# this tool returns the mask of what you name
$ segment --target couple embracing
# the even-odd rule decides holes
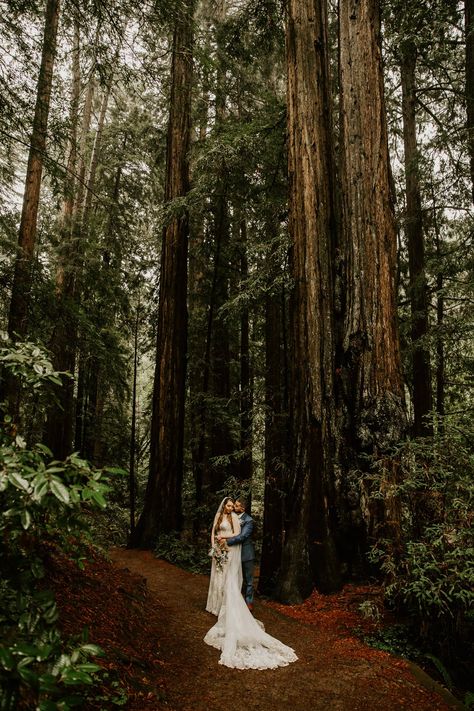
[[[244,500],[225,497],[219,506],[214,519],[211,536],[212,569],[206,610],[218,617],[216,624],[209,630],[204,639],[205,642],[221,651],[220,664],[233,668],[244,669],[269,669],[287,665],[297,659],[293,650],[265,632],[263,624],[254,618],[251,611],[253,600],[253,566],[255,557],[251,537],[253,526],[253,519],[245,512],[246,505]],[[245,600],[241,593],[243,578],[245,578]]]

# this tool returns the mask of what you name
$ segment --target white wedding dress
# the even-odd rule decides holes
[[[294,650],[265,632],[262,624],[254,618],[249,610],[241,593],[242,580],[241,557],[241,545],[234,545],[229,547],[228,561],[224,564],[222,572],[218,569],[213,559],[206,610],[218,615],[217,623],[209,630],[204,638],[205,643],[222,651],[219,663],[231,668],[244,669],[271,669],[287,665],[297,660]],[[222,520],[220,531],[227,534],[231,531],[231,524],[226,520]],[[240,532],[240,523],[236,514],[232,514],[235,536]]]

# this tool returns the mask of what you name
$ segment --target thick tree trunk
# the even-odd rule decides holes
[[[36,239],[38,210],[43,166],[46,148],[46,140],[56,46],[60,4],[58,0],[47,0],[40,70],[38,79],[35,111],[26,176],[25,189],[19,233],[18,245],[9,315],[8,331],[11,337],[23,339],[27,332],[28,303],[31,289],[31,271]]]
[[[466,96],[468,149],[470,164],[470,169],[472,197],[474,203],[474,0],[465,0],[464,4],[465,10],[465,28],[466,58],[465,65],[466,83],[465,90]]]
[[[432,425],[427,418],[432,409],[432,390],[430,356],[429,347],[426,343],[426,337],[429,331],[428,297],[425,268],[423,221],[419,172],[419,160],[416,133],[416,86],[415,79],[416,57],[416,44],[411,40],[405,40],[401,46],[401,71],[403,128],[405,159],[406,209],[405,231],[408,245],[409,265],[409,286],[411,309],[412,363],[414,420],[414,435],[419,436],[432,434]]]
[[[279,599],[290,602],[299,601],[310,593],[315,583],[324,591],[335,590],[341,583],[333,529],[334,477],[334,331],[333,270],[336,225],[331,110],[328,64],[327,13],[326,3],[309,0],[289,0],[287,25],[287,83],[290,202],[289,230],[292,242],[291,265],[294,282],[291,309],[290,410],[291,436],[291,455],[286,530],[278,592]]]
[[[181,490],[183,466],[184,411],[187,329],[187,285],[188,214],[173,219],[164,230],[162,251],[157,338],[157,354],[153,395],[150,453],[150,469],[143,511],[132,539],[134,544],[146,547],[152,546],[158,534],[180,529],[182,521],[181,508]],[[165,193],[165,201],[185,196],[189,189],[189,159],[192,77],[193,20],[194,0],[186,0],[176,21],[173,42],[170,109],[167,146],[167,163]]]
[[[342,469],[356,471],[367,467],[359,455],[382,452],[402,436],[405,422],[396,301],[396,228],[392,202],[380,39],[380,25],[378,0],[361,0],[356,5],[350,0],[340,0],[340,64],[341,166],[343,209],[343,225],[340,252],[343,268],[342,310],[343,314],[342,334],[338,358],[339,385],[344,407],[343,440],[340,452]],[[340,543],[349,566],[363,559],[366,534],[388,518],[388,510],[373,507],[360,489],[360,479],[356,473],[338,482],[339,505],[344,517]],[[361,513],[361,492],[365,501],[364,520]]]

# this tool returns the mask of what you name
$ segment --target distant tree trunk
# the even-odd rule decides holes
[[[249,309],[245,308],[241,313],[240,334],[240,431],[241,435],[240,442],[241,449],[244,453],[240,461],[240,480],[251,481],[253,468],[252,447],[252,432],[253,420],[252,411],[253,403],[252,380],[250,357],[250,342]],[[247,226],[244,218],[240,224],[240,271],[241,289],[245,289],[245,283],[248,278],[247,235]]]
[[[79,103],[81,83],[80,70],[80,36],[79,21],[75,18],[74,43],[72,59],[72,85],[70,115],[71,135],[67,171],[65,178],[63,208],[59,226],[60,251],[69,245],[73,227],[77,185],[76,175],[77,167],[77,154],[79,111]],[[66,380],[56,394],[59,404],[52,403],[47,419],[45,437],[45,441],[58,458],[62,459],[69,454],[73,428],[72,410],[64,405],[73,401],[73,384],[72,380]],[[53,355],[53,363],[58,370],[71,372],[70,367],[70,359],[66,360],[59,357],[61,351],[68,351],[70,334],[67,326],[62,333],[61,324],[61,315],[58,313],[50,345]],[[60,255],[56,278],[57,309],[61,310],[61,287],[65,284],[67,267]]]
[[[75,422],[75,433],[74,446],[75,450],[79,451],[82,457],[84,457],[84,415],[85,407],[86,385],[86,375],[87,363],[85,355],[82,351],[80,354],[78,365],[77,387]]]
[[[138,355],[138,340],[140,317],[140,300],[139,298],[136,310],[134,341],[133,381],[132,388],[132,413],[130,443],[129,476],[130,525],[129,542],[133,539],[135,532],[136,500],[136,477],[135,473],[136,455],[136,420],[137,398]]]
[[[280,569],[283,539],[283,503],[285,460],[287,437],[287,429],[284,386],[284,341],[283,337],[285,313],[283,300],[278,292],[272,291],[270,283],[265,300],[265,481],[262,550],[259,579],[259,592],[266,595],[273,594]],[[268,231],[274,236],[277,228]],[[270,270],[269,281],[274,276]]]
[[[228,199],[228,171],[223,161],[218,168],[216,187],[210,198],[210,211],[212,215],[209,226],[209,235],[213,242],[213,258],[211,286],[207,299],[207,317],[200,391],[194,419],[196,427],[196,444],[193,455],[193,463],[196,485],[197,504],[207,504],[214,499],[215,492],[221,489],[226,479],[232,475],[239,477],[239,464],[225,459],[239,446],[232,436],[230,417],[234,414],[229,411],[232,391],[231,384],[231,337],[229,325],[220,308],[229,300],[230,270],[229,266],[230,238],[230,221]],[[214,21],[217,39],[216,78],[213,90],[215,97],[215,131],[220,132],[225,118],[226,108],[225,70],[219,32],[226,15],[225,0],[218,0],[215,6]],[[213,458],[222,458],[218,466],[213,462]],[[209,88],[204,86],[205,95],[209,94]]]
[[[71,228],[68,234],[63,233],[64,239],[56,276],[56,290],[58,314],[50,343],[55,368],[75,375],[78,340],[78,326],[76,312],[79,301],[79,284],[83,266],[86,223],[90,209],[90,197],[94,191],[95,175],[107,103],[103,99],[90,162],[89,173],[86,182],[86,163],[85,158],[86,142],[90,129],[94,88],[94,76],[88,82],[82,122],[79,172]],[[57,403],[53,403],[48,414],[45,439],[48,445],[58,458],[64,458],[71,452],[74,432],[74,382],[71,378],[57,392]],[[91,436],[90,412],[85,412],[83,445],[88,457],[92,458],[93,446],[85,441]],[[108,99],[108,90],[104,96]]]
[[[436,353],[437,357],[436,366],[436,411],[439,417],[438,424],[438,431],[443,433],[444,427],[445,403],[445,358],[443,334],[444,316],[444,276],[441,268],[442,252],[442,240],[437,215],[437,207],[434,187],[432,183],[433,219],[433,223],[435,235],[435,247],[438,264],[436,281],[437,317]]]
[[[419,173],[419,160],[416,133],[416,84],[415,79],[416,57],[416,44],[411,40],[404,40],[401,46],[401,72],[403,127],[405,160],[406,200],[406,210],[405,231],[408,245],[409,265],[409,285],[411,311],[412,363],[414,419],[414,435],[419,436],[432,434],[432,425],[427,419],[432,408],[432,390],[430,356],[429,347],[425,341],[429,330],[428,297],[425,269],[423,222]]]
[[[187,288],[188,213],[174,219],[164,228],[162,249],[157,339],[157,354],[153,394],[150,453],[150,468],[143,512],[139,520],[132,540],[134,545],[150,547],[160,533],[179,530],[182,524],[181,503],[181,490],[183,467],[184,412],[187,329]],[[189,189],[189,159],[192,77],[193,20],[194,0],[186,0],[175,22],[172,56],[170,109],[167,146],[167,164],[165,190],[165,201],[185,196]]]
[[[36,100],[26,174],[25,187],[18,239],[18,247],[15,259],[14,272],[8,322],[8,332],[11,339],[18,340],[26,339],[28,328],[28,312],[32,281],[32,273],[36,240],[38,211],[43,167],[46,150],[46,143],[55,54],[56,50],[60,4],[59,0],[47,0],[45,12],[45,21],[42,45],[42,55],[37,85]],[[4,372],[2,379],[0,401],[7,401],[10,412],[16,420],[19,413],[19,403],[20,393],[16,378]]]
[[[26,176],[24,197],[19,232],[18,245],[9,315],[8,332],[12,338],[25,338],[27,331],[28,303],[31,289],[31,268],[36,240],[37,220],[43,166],[46,149],[46,141],[56,45],[60,0],[48,0],[46,6],[45,22],[43,38],[41,63],[37,86],[36,103]]]
[[[340,61],[341,168],[343,215],[340,249],[343,268],[342,336],[338,356],[339,389],[344,406],[343,441],[340,456],[343,469],[356,471],[367,467],[360,455],[382,453],[401,437],[405,426],[396,298],[396,228],[391,187],[380,39],[379,0],[361,0],[356,5],[350,0],[340,0]],[[392,505],[368,507],[362,519],[360,480],[356,473],[338,482],[339,505],[345,518],[340,527],[342,541],[338,541],[348,564],[363,563],[367,534],[391,518]],[[394,530],[399,525],[394,519]]]
[[[323,591],[336,590],[341,583],[338,559],[334,542],[334,402],[334,339],[333,270],[336,226],[331,110],[328,64],[327,3],[310,0],[289,0],[287,23],[287,84],[290,203],[289,227],[292,244],[291,266],[294,285],[291,301],[290,419],[291,433],[291,455],[286,515],[286,535],[283,548],[281,570],[277,593],[282,601],[296,602],[308,595],[316,583]]]
[[[469,152],[471,184],[472,198],[474,203],[474,0],[465,0],[464,4],[465,12],[465,34],[466,50],[465,73],[466,77],[465,88],[466,98],[467,120],[468,154]]]

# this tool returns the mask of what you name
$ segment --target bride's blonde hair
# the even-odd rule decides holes
[[[225,510],[225,507],[228,501],[233,501],[232,497],[226,497],[223,502],[221,507],[217,521],[214,529],[214,533],[216,533],[219,529],[223,519]],[[234,532],[234,528],[233,524],[232,511],[230,515],[230,521],[233,534]]]

